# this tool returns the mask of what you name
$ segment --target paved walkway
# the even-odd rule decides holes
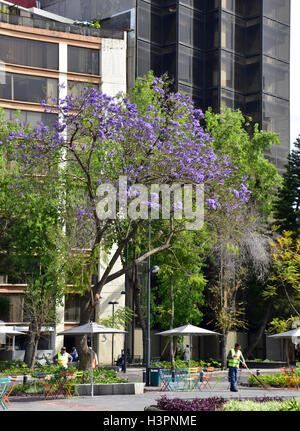
[[[156,405],[156,400],[165,395],[170,398],[177,398],[186,399],[216,397],[222,397],[227,399],[234,398],[279,397],[289,398],[300,397],[300,390],[275,389],[271,390],[266,390],[262,388],[252,388],[240,385],[238,393],[233,393],[229,391],[227,377],[227,373],[225,372],[221,382],[214,388],[195,392],[162,392],[156,387],[146,387],[144,393],[139,395],[105,395],[92,397],[88,396],[75,397],[70,399],[41,400],[36,396],[19,396],[11,397],[11,406],[6,412],[45,411],[49,412],[53,411],[57,412],[61,411],[65,412],[76,411],[105,411],[109,412],[128,411],[144,411],[145,407]],[[128,369],[126,374],[120,373],[123,377],[127,377],[131,381],[142,381],[143,369]],[[243,371],[241,383],[247,380],[249,373]],[[279,370],[263,370],[262,373],[267,372],[276,372]]]

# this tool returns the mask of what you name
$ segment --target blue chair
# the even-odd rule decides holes
[[[0,378],[0,404],[3,410],[7,409],[8,407],[5,399],[8,388],[11,380],[10,377],[6,377],[4,378]]]

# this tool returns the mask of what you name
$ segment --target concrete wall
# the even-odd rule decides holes
[[[120,92],[126,93],[127,88],[126,69],[127,62],[126,59],[126,42],[127,38],[125,33],[124,40],[114,39],[102,39],[101,58],[101,62],[102,92],[110,96],[114,96]]]

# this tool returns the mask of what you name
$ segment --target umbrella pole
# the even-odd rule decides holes
[[[91,395],[93,398],[94,394],[93,379],[93,347],[92,332],[91,335]]]
[[[190,377],[191,357],[191,333],[189,336],[189,390],[190,388],[191,381]]]

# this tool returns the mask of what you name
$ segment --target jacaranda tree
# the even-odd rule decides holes
[[[11,132],[1,146],[7,146],[21,167],[21,177],[34,177],[46,173],[53,183],[62,185],[59,214],[65,225],[65,235],[69,237],[70,261],[77,264],[70,269],[71,281],[75,291],[81,292],[80,311],[80,324],[88,323],[104,285],[121,276],[149,256],[168,248],[175,233],[188,227],[186,223],[192,220],[191,214],[185,212],[185,205],[176,198],[170,199],[174,204],[164,222],[164,229],[160,236],[160,243],[149,249],[141,249],[141,253],[117,271],[115,266],[129,241],[139,233],[148,229],[148,218],[155,218],[154,223],[159,223],[158,210],[165,210],[165,206],[156,189],[149,188],[154,184],[160,187],[177,185],[180,189],[185,185],[204,185],[204,203],[207,221],[210,214],[219,211],[230,213],[247,202],[249,194],[247,186],[239,181],[230,190],[223,187],[224,180],[230,177],[236,169],[227,156],[215,153],[211,147],[211,137],[203,131],[200,122],[203,117],[201,110],[197,109],[188,96],[169,92],[167,83],[161,78],[153,78],[152,87],[157,96],[155,105],[149,105],[144,113],[139,112],[136,105],[123,96],[112,98],[93,88],[86,88],[79,97],[68,96],[63,100],[58,100],[51,110],[58,113],[57,120],[51,129],[42,124],[29,131]],[[82,368],[87,368],[89,363],[89,351],[85,335],[78,340]],[[22,178],[15,179],[19,190],[26,197],[26,187],[22,187]],[[101,253],[101,271],[98,275],[98,281],[92,284],[92,275],[97,273]],[[193,195],[197,197],[194,187]]]

